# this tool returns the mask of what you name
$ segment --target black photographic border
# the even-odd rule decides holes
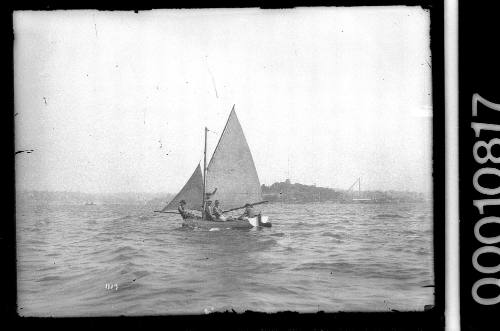
[[[489,161],[482,164],[476,162],[473,156],[473,145],[479,141],[488,141],[494,138],[500,138],[500,133],[488,130],[482,131],[477,138],[471,126],[472,122],[500,125],[500,114],[479,103],[477,105],[477,116],[472,116],[472,105],[473,95],[477,93],[483,98],[493,103],[500,104],[500,58],[496,44],[500,30],[498,22],[498,8],[493,2],[481,1],[458,1],[458,99],[459,153],[458,157],[459,171],[459,217],[460,305],[460,322],[462,330],[498,330],[498,314],[500,310],[500,303],[489,305],[480,304],[472,297],[473,285],[479,280],[485,278],[499,278],[500,272],[481,273],[473,266],[473,255],[478,248],[488,246],[500,247],[499,243],[485,244],[479,242],[474,233],[474,227],[481,218],[491,216],[500,216],[500,207],[496,206],[484,207],[484,215],[479,214],[479,210],[473,204],[473,200],[490,199],[499,199],[498,194],[488,195],[479,193],[473,186],[473,176],[479,169],[487,167],[500,169],[498,165]],[[493,298],[500,295],[500,282],[497,287],[490,285],[480,288],[477,293],[482,297]],[[498,257],[483,255],[477,261],[484,266],[496,266],[499,262]],[[500,182],[494,175],[478,181],[486,187],[493,188],[500,186]],[[489,226],[481,228],[481,234],[492,237],[499,235],[498,228]],[[492,155],[498,155],[498,149],[492,147]]]
[[[4,112],[6,127],[3,131],[3,142],[7,142],[6,152],[13,156],[9,174],[11,178],[7,185],[12,200],[6,199],[6,207],[12,217],[3,222],[1,249],[8,272],[1,275],[5,278],[5,303],[2,308],[9,320],[21,326],[38,328],[44,326],[70,328],[76,326],[89,327],[102,326],[108,328],[127,326],[135,328],[154,325],[169,329],[309,329],[376,330],[440,330],[444,328],[445,278],[445,197],[444,185],[445,163],[444,78],[444,7],[442,1],[435,0],[417,1],[373,1],[353,1],[261,3],[247,2],[221,2],[205,5],[184,1],[163,3],[149,5],[145,2],[135,3],[121,3],[110,6],[101,3],[77,2],[60,3],[48,1],[37,4],[16,3],[7,10],[8,40],[10,51],[8,60],[4,62],[7,66],[12,88],[7,94],[11,111]],[[13,60],[12,48],[14,39],[12,29],[12,10],[95,9],[104,10],[148,10],[154,8],[215,8],[242,7],[285,8],[318,6],[383,6],[403,5],[408,6],[420,6],[430,11],[431,23],[430,33],[432,64],[433,138],[433,189],[434,229],[433,233],[435,292],[435,306],[431,310],[418,312],[347,312],[306,314],[294,312],[267,313],[247,312],[242,314],[226,313],[214,313],[207,315],[154,316],[138,317],[104,317],[50,318],[18,317],[17,312],[17,286],[15,238],[15,190],[14,121],[12,115],[14,113]]]

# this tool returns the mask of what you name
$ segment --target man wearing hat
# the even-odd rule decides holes
[[[215,217],[214,218],[213,211],[212,202],[211,200],[207,200],[205,206],[205,220],[209,221],[213,221]]]
[[[185,200],[181,200],[179,203],[179,205],[178,210],[182,217],[184,219],[188,218],[191,214],[185,209],[186,202]]]
[[[215,200],[213,209],[213,213],[216,218],[216,220],[221,221],[233,220],[232,217],[226,217],[223,213],[223,211],[221,207],[220,208],[219,200]]]
[[[248,204],[245,204],[245,210],[243,214],[239,217],[239,219],[243,219],[252,218],[256,216],[257,216],[254,210],[253,209],[252,205]]]

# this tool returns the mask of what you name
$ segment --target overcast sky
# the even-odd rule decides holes
[[[14,12],[15,106],[16,150],[33,149],[33,154],[16,154],[16,184],[19,189],[80,191],[85,192],[178,192],[203,156],[203,127],[209,127],[208,146],[210,155],[215,147],[233,104],[249,144],[261,183],[268,184],[290,178],[292,182],[345,189],[361,176],[363,189],[431,191],[432,104],[429,12],[418,7],[395,7],[327,8],[283,10],[237,9],[219,10],[163,10],[134,13],[130,12],[66,11]]]

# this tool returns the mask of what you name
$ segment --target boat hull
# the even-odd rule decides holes
[[[272,225],[267,216],[261,216],[260,218],[258,217],[250,218],[247,220],[215,221],[204,221],[199,218],[188,218],[183,220],[182,226],[185,227],[208,229],[249,229],[255,227],[271,227]]]

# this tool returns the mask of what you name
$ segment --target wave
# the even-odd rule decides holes
[[[143,271],[139,271],[133,272],[133,274],[136,278],[134,279],[139,279],[147,276],[151,273],[145,270],[141,270]]]
[[[26,243],[29,244],[42,245],[47,244],[47,242],[42,240],[36,239],[30,239],[29,241],[28,239]]]
[[[109,252],[109,248],[106,247],[98,249],[100,248],[96,245],[93,249],[94,249],[93,251],[88,254],[91,255],[98,255],[102,254],[107,253]]]
[[[118,283],[117,289],[118,291],[122,290],[131,290],[136,289],[140,287],[143,287],[143,285],[133,280],[130,281],[121,283]]]
[[[38,273],[39,272],[47,271],[49,270],[56,269],[59,267],[55,265],[48,265],[50,266],[41,267],[36,269]]]
[[[416,276],[413,274],[408,273],[401,271],[403,270],[396,270],[392,271],[367,271],[363,272],[363,275],[368,278],[383,278],[399,280],[408,280],[413,278]]]
[[[322,262],[312,262],[308,263],[304,263],[293,269],[298,271],[303,270],[309,270],[313,269],[320,270],[344,270],[351,271],[357,268],[357,265],[346,262],[332,262],[328,263]]]
[[[114,257],[107,261],[113,261],[127,261],[133,258],[129,255],[131,254],[120,254],[115,257]]]
[[[425,255],[429,255],[429,254],[428,250],[424,249],[420,249],[414,253],[416,253],[416,254],[421,256]]]
[[[420,235],[420,233],[421,231],[406,229],[401,231],[401,235],[406,236],[408,236],[412,238],[412,236],[416,236]]]
[[[261,240],[257,241],[258,247],[262,249],[268,248],[277,244],[277,241],[275,239],[271,238],[270,238],[266,240]]]
[[[330,225],[330,222],[336,220],[325,220],[327,221],[317,222],[308,222],[307,225],[311,227],[318,228],[316,227],[321,227]]]
[[[330,232],[325,232],[320,235],[323,236],[334,238],[337,239],[342,239],[343,237],[343,236],[339,234],[335,234]]]
[[[433,232],[433,228],[429,228],[425,230],[422,232],[425,234],[432,234]]]
[[[405,216],[397,214],[378,214],[374,216],[373,217],[373,218],[378,219],[392,219],[397,218],[395,219],[404,218],[408,218],[408,216]]]
[[[125,268],[130,268],[128,269],[138,268],[139,266],[139,265],[135,263],[128,261],[130,262],[128,262],[122,267]]]
[[[413,254],[420,256],[425,256],[432,255],[432,250],[421,248],[404,248],[406,249],[401,249],[401,252]]]
[[[352,274],[366,278],[382,278],[400,280],[408,280],[413,278],[416,276],[416,272],[411,273],[406,270],[395,269],[385,270],[378,267],[374,270],[373,266],[369,267],[362,265],[345,262],[333,262],[331,263],[317,262],[305,263],[293,269],[295,271],[302,271],[315,270],[328,271],[331,273],[339,272],[343,273]]]
[[[197,292],[196,290],[185,288],[170,288],[159,291],[155,294],[193,294]]]
[[[37,282],[55,281],[62,280],[62,277],[58,276],[47,276],[43,277],[37,280]]]
[[[135,253],[130,253],[126,254],[124,253],[119,253],[121,254],[109,255],[108,255],[103,258],[107,258],[101,262],[104,263],[123,262],[124,262],[132,260],[132,258],[143,257],[145,257],[143,255]]]
[[[134,252],[137,250],[129,246],[122,246],[118,248],[111,252],[111,254],[116,254],[126,252]]]
[[[114,221],[121,220],[128,220],[133,218],[133,216],[129,215],[125,215],[127,216],[124,216],[114,219]]]
[[[317,231],[316,230],[311,228],[307,231],[296,231],[290,232],[290,237],[295,238],[301,239],[304,238],[308,238],[313,234]]]
[[[273,293],[281,295],[297,295],[298,293],[299,292],[295,291],[288,287],[280,286],[268,286],[262,287],[260,284],[259,287],[265,291],[267,293]]]
[[[50,224],[51,218],[49,217],[45,217],[40,219],[35,220],[35,223],[38,224],[47,225],[49,222]]]

